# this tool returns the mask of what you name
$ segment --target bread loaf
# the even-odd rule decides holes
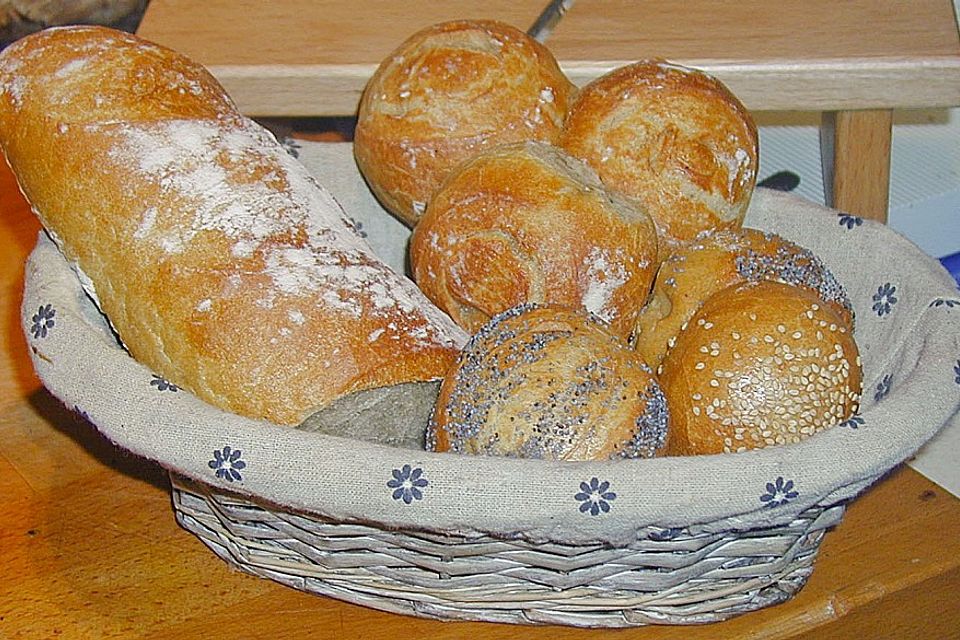
[[[758,138],[755,123],[738,99],[716,79],[699,71],[658,60],[644,60],[615,69],[582,87],[570,108],[560,142],[569,153],[588,162],[598,173],[605,184],[641,201],[663,238],[685,240],[711,228],[738,228],[742,223],[755,185],[758,160]]]
[[[525,304],[502,313],[476,333],[443,383],[427,436],[428,447],[438,451],[557,460],[597,460],[653,456],[665,441],[670,416],[662,392],[652,372],[625,343],[606,331],[601,323],[581,310]]]
[[[706,300],[679,335],[659,367],[659,379],[671,413],[671,426],[665,449],[666,455],[692,455],[739,451],[795,443],[850,418],[858,410],[862,384],[861,362],[855,339],[840,316],[809,289],[776,282],[761,281],[731,286],[715,293]]]
[[[804,287],[813,292],[840,317],[846,327],[852,331],[854,322],[852,306],[842,285],[821,260],[810,251],[775,234],[748,228],[733,230],[715,230],[703,232],[692,240],[680,244],[660,266],[649,302],[640,313],[634,337],[635,346],[650,366],[656,368],[680,331],[706,299],[718,291],[735,284],[768,280]]]
[[[353,391],[442,377],[467,337],[410,282],[385,266],[355,232],[339,206],[266,130],[241,115],[212,76],[184,57],[125,33],[94,27],[57,28],[26,37],[0,54],[0,143],[27,199],[135,358],[165,378],[225,410],[282,424],[297,424],[314,411]]]
[[[354,144],[357,163],[372,190],[386,208],[410,226],[415,225],[436,188],[452,168],[479,151],[499,143],[529,140],[556,141],[574,88],[545,47],[516,28],[496,21],[463,20],[436,24],[414,34],[383,60],[369,81],[360,100]]]
[[[410,260],[415,280],[428,297],[468,331],[474,332],[495,315],[519,304],[532,303],[583,308],[605,321],[614,333],[626,339],[633,330],[637,316],[649,293],[658,261],[656,231],[648,216],[623,195],[605,189],[591,169],[554,146],[541,142],[523,142],[496,146],[459,165],[436,192],[410,239]]]

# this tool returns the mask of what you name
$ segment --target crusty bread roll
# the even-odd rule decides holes
[[[443,383],[427,436],[428,447],[437,451],[557,460],[599,460],[622,457],[650,457],[664,444],[670,415],[654,375],[627,344],[605,330],[601,323],[579,310],[525,304],[502,313],[476,333]]]
[[[740,101],[716,79],[702,72],[657,60],[642,61],[615,69],[583,87],[570,107],[560,144],[573,155],[587,161],[598,173],[605,184],[640,200],[657,225],[662,237],[687,240],[706,229],[740,227],[755,185],[758,160],[758,138],[755,123]]]
[[[214,78],[187,58],[124,33],[96,27],[50,29],[19,41],[0,54],[0,143],[23,191],[43,223],[81,277],[133,356],[168,380],[229,411],[282,424],[297,424],[317,409],[350,392],[442,377],[467,337],[410,282],[379,261],[352,228],[336,201],[264,129],[240,115]]]
[[[584,308],[608,323],[611,330],[625,339],[632,333],[637,316],[649,293],[658,261],[656,231],[649,217],[621,194],[605,189],[591,169],[554,146],[541,142],[523,142],[497,146],[481,153],[457,167],[432,198],[411,239],[409,253],[415,281],[431,300],[471,333],[502,311],[527,302]]]
[[[692,455],[739,451],[794,443],[848,419],[858,410],[862,384],[861,364],[857,344],[842,318],[811,290],[782,283],[761,281],[727,287],[708,298],[679,335],[659,368],[659,379],[671,413],[671,426],[665,451],[666,455]]]
[[[660,266],[648,304],[641,311],[634,335],[635,346],[651,367],[658,366],[672,341],[704,301],[718,291],[734,284],[767,280],[781,282],[810,289],[841,318],[848,329],[853,329],[853,309],[843,286],[816,255],[776,234],[748,228],[733,230],[715,230],[703,232],[692,240],[680,244]]]
[[[410,226],[416,225],[431,195],[449,171],[456,165],[482,149],[500,143],[527,140],[557,141],[574,87],[562,73],[551,53],[542,45],[516,28],[494,21],[464,20],[436,24],[415,33],[384,59],[367,84],[359,105],[354,144],[356,160],[371,189],[385,207]]]

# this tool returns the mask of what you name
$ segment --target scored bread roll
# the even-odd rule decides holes
[[[841,318],[848,329],[854,328],[853,310],[844,288],[825,264],[810,251],[773,233],[749,228],[734,230],[715,230],[703,232],[692,240],[680,244],[660,266],[648,304],[640,312],[634,335],[635,346],[650,366],[656,368],[669,348],[672,341],[704,301],[718,291],[734,284],[770,280],[803,287],[812,291]]]
[[[670,417],[662,393],[652,372],[625,343],[606,331],[600,322],[579,310],[525,304],[502,313],[475,334],[443,382],[427,435],[427,447],[436,451],[556,460],[597,460],[653,456],[663,445]]]
[[[737,98],[719,81],[703,72],[658,60],[646,60],[615,69],[582,87],[571,105],[559,144],[573,155],[585,160],[596,170],[605,184],[641,201],[654,220],[662,237],[683,240],[711,228],[736,228],[741,225],[755,185],[758,160],[758,133],[752,118]]]
[[[165,378],[224,410],[281,424],[296,424],[319,408],[350,392],[442,377],[467,337],[412,284],[383,264],[357,234],[332,196],[264,129],[241,115],[211,75],[183,56],[124,33],[103,28],[77,27],[47,30],[19,41],[0,54],[0,143],[27,199],[134,357]]]
[[[764,281],[727,287],[708,298],[679,335],[658,370],[660,383],[671,412],[671,426],[665,449],[665,455],[692,455],[735,452],[797,442],[843,421],[857,413],[862,386],[861,364],[857,345],[851,332],[837,313],[810,290],[781,283]]]
[[[591,169],[549,143],[525,142],[497,146],[479,154],[456,168],[435,194],[412,235],[409,250],[414,279],[427,296],[469,332],[475,332],[492,317],[512,307],[528,302],[584,308],[608,323],[610,330],[626,339],[632,331],[639,312],[649,293],[657,263],[657,233],[649,217],[623,196],[605,189]]]
[[[375,195],[387,209],[411,227],[419,220],[434,190],[453,167],[482,149],[500,143],[528,140],[557,141],[574,86],[562,73],[552,55],[543,45],[516,28],[492,20],[462,20],[435,24],[412,35],[383,60],[367,84],[359,105],[353,146],[357,164]]]

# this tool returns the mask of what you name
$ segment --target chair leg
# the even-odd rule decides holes
[[[890,163],[892,129],[892,110],[855,110],[823,113],[821,127],[821,149],[824,185],[827,204],[834,208],[866,218],[887,222],[889,201]]]

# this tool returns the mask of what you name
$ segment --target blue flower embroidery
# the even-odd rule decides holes
[[[54,318],[56,311],[49,304],[39,306],[37,313],[32,316],[32,321],[31,332],[35,338],[45,338],[50,330],[55,326],[55,322]]]
[[[937,298],[930,303],[929,308],[937,307],[946,306],[948,310],[960,306],[960,300],[949,299],[945,298]]]
[[[838,214],[839,219],[839,223],[841,226],[845,226],[848,230],[852,229],[856,226],[862,225],[863,221],[862,217],[845,214]]]
[[[153,377],[150,383],[152,386],[156,386],[159,391],[166,391],[175,392],[179,391],[179,387],[176,385],[153,373]]]
[[[781,506],[798,497],[799,493],[794,488],[794,484],[793,480],[786,480],[781,476],[772,483],[768,482],[766,485],[766,493],[760,496],[760,501],[765,503],[769,507]]]
[[[393,469],[392,474],[393,478],[386,483],[388,487],[394,489],[391,497],[395,500],[402,500],[406,504],[411,504],[413,500],[422,500],[423,496],[422,489],[428,486],[428,480],[424,477],[422,468],[413,468],[408,464],[404,464],[402,469]]]
[[[896,291],[896,286],[892,285],[891,283],[887,282],[879,288],[872,298],[874,302],[872,309],[876,312],[879,317],[890,313],[892,308],[898,301],[897,297],[894,295]]]
[[[246,464],[241,458],[241,450],[234,450],[229,446],[225,446],[220,450],[214,450],[214,459],[208,461],[208,466],[215,471],[216,477],[230,482],[237,481],[242,481],[242,477],[239,471],[245,468]]]
[[[574,495],[574,499],[581,503],[578,510],[582,513],[589,513],[593,516],[609,512],[611,508],[610,502],[616,499],[617,495],[613,492],[609,490],[611,484],[607,481],[600,482],[597,477],[593,477],[589,483],[585,482],[580,482],[580,492]]]
[[[874,396],[875,401],[879,402],[889,394],[892,382],[892,374],[886,374],[877,385]]]
[[[865,425],[865,421],[860,415],[855,415],[850,418],[838,424],[841,427],[845,427],[853,429],[857,429],[860,427]]]

